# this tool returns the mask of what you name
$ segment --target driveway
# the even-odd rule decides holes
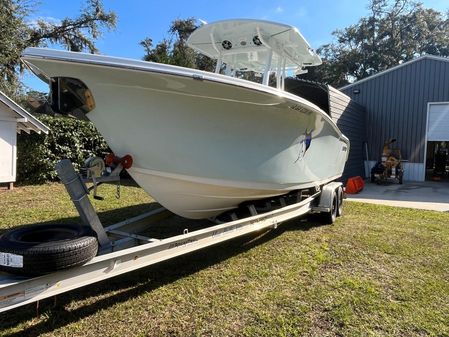
[[[430,181],[422,182],[412,182],[404,181],[403,185],[393,183],[384,185],[379,185],[368,182],[366,182],[364,190],[357,194],[347,194],[347,200],[401,207],[413,208],[445,212],[449,212],[449,183],[445,182],[434,182]]]

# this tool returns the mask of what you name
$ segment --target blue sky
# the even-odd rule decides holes
[[[144,51],[138,42],[147,37],[151,37],[155,43],[170,35],[167,31],[171,22],[175,19],[193,17],[210,22],[224,19],[237,18],[247,18],[271,20],[293,25],[297,27],[313,48],[332,41],[332,31],[356,23],[358,19],[369,13],[366,7],[368,1],[360,0],[304,0],[300,1],[288,0],[254,0],[248,1],[227,0],[218,2],[212,1],[186,1],[172,0],[168,1],[136,0],[121,1],[117,0],[103,0],[104,8],[115,11],[118,17],[117,28],[113,31],[107,32],[95,43],[102,54],[139,59],[143,57]],[[37,18],[45,18],[53,20],[76,16],[84,5],[86,1],[41,0],[40,4],[36,5],[34,13],[29,19],[31,21]],[[424,6],[445,12],[449,9],[449,0],[423,0]],[[25,83],[32,89],[44,91],[46,87],[31,75],[25,75]]]

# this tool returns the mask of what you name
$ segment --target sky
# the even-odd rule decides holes
[[[141,59],[144,54],[144,49],[138,43],[146,37],[152,38],[154,45],[165,37],[169,39],[168,29],[172,21],[178,18],[183,19],[191,17],[210,22],[226,19],[241,18],[261,19],[279,22],[292,25],[298,28],[314,50],[324,43],[332,42],[332,32],[356,23],[362,17],[368,14],[367,4],[368,0],[252,0],[199,1],[193,0],[188,1],[172,0],[167,1],[139,0],[103,0],[105,9],[114,11],[118,17],[116,29],[111,31],[107,31],[97,40],[96,45],[101,54],[128,58]],[[35,7],[34,11],[28,20],[31,22],[39,18],[57,21],[66,17],[76,17],[86,2],[82,0],[63,1],[59,0],[41,0]],[[445,12],[449,9],[449,0],[421,0],[425,7]],[[31,74],[25,74],[24,79],[25,84],[31,89],[42,91],[46,91],[46,85]]]

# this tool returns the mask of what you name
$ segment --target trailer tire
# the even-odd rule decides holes
[[[343,189],[341,186],[337,188],[337,194],[336,192],[337,198],[337,204],[338,202],[337,212],[336,216],[338,217],[342,216],[343,212],[343,203],[344,197],[343,193]]]
[[[338,206],[338,201],[337,192],[333,190],[331,200],[331,208],[329,212],[324,212],[320,214],[321,216],[322,222],[326,224],[333,224],[335,221],[337,216]]]
[[[47,224],[43,225],[34,225],[26,226],[8,231],[0,236],[0,270],[16,274],[33,276],[47,274],[56,271],[85,264],[97,254],[98,248],[98,242],[93,232],[89,227],[77,225],[63,224]]]

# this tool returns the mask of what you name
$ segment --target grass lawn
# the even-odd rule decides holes
[[[241,238],[172,260],[42,301],[37,315],[35,303],[0,314],[0,336],[202,336],[449,336],[449,214],[346,202],[344,216],[331,226],[319,226],[296,218],[275,230],[255,236]],[[55,221],[76,221],[76,212],[60,183],[38,186],[20,187],[10,192],[0,191],[0,230],[29,223]],[[110,224],[152,207],[152,201],[140,188],[122,187],[122,199],[115,200],[113,186],[103,186],[99,189],[107,201],[93,201],[104,224]],[[168,221],[184,228],[195,222],[175,218]]]

